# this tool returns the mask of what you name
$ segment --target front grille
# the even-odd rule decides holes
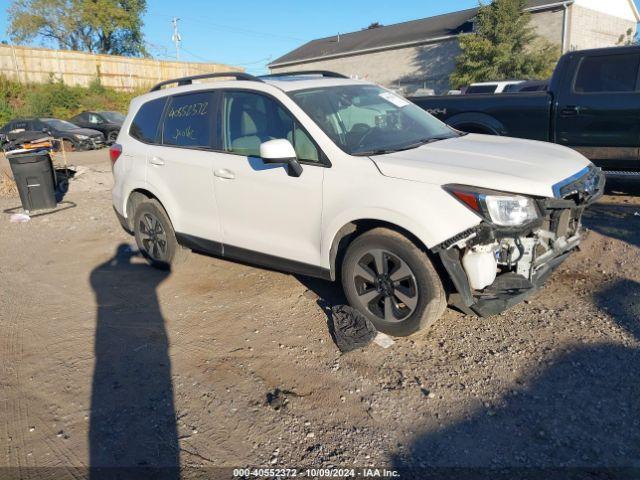
[[[586,168],[574,175],[560,182],[553,186],[554,196],[559,199],[570,199],[575,200],[577,204],[585,203],[599,196],[603,192],[605,179],[601,169],[591,166]]]

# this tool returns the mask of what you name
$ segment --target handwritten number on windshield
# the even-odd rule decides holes
[[[207,115],[208,102],[199,102],[185,105],[178,108],[171,108],[168,114],[168,118],[184,118],[202,116]]]

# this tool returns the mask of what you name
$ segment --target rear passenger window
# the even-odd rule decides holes
[[[166,111],[163,123],[163,130],[162,141],[163,145],[193,147],[210,147],[212,143],[212,122],[214,117],[213,113],[212,96],[211,92],[201,92],[182,95],[172,97]]]
[[[155,143],[158,126],[166,102],[166,98],[159,98],[146,103],[140,108],[131,125],[129,132],[132,137],[146,143]]]
[[[613,55],[585,57],[582,61],[579,68],[576,79],[574,89],[576,93],[632,92],[636,90],[636,84],[638,77],[638,72],[640,65],[640,55],[635,54],[633,55]]]

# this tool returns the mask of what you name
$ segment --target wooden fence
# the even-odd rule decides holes
[[[104,86],[127,91],[145,88],[164,80],[195,74],[231,71],[243,71],[244,69],[227,65],[214,63],[181,62],[85,53],[76,51],[55,50],[2,44],[0,48],[0,74],[23,83],[44,83],[51,79],[60,80],[69,85],[87,86],[98,77]]]

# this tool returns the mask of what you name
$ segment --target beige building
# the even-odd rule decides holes
[[[269,67],[273,73],[300,70],[331,70],[356,78],[363,78],[391,87],[405,87],[410,91],[416,88],[430,88],[441,94],[449,89],[448,79],[455,66],[455,59],[459,52],[458,41],[459,36],[473,31],[473,23],[477,8],[468,10],[314,40],[303,45],[272,62]],[[640,17],[633,0],[528,0],[528,10],[532,15],[532,21],[539,35],[560,46],[563,52],[571,50],[613,46],[630,27],[635,34]]]

